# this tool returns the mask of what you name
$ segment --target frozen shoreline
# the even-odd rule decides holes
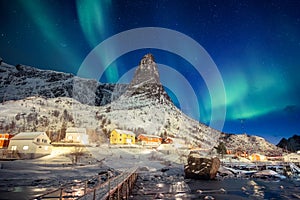
[[[180,156],[175,154],[170,155],[161,153],[154,149],[150,148],[127,148],[109,147],[107,144],[99,147],[86,147],[86,154],[79,158],[79,162],[76,164],[72,164],[72,158],[68,155],[74,151],[72,147],[54,147],[52,154],[41,158],[30,160],[0,161],[1,166],[0,173],[0,184],[1,188],[0,192],[1,196],[6,196],[7,199],[14,199],[17,197],[20,199],[26,199],[45,193],[61,186],[62,185],[75,180],[84,180],[94,176],[100,172],[108,169],[109,168],[119,171],[134,167],[138,167],[142,169],[147,169],[148,172],[160,172],[161,169],[172,165],[178,167],[183,166],[184,165],[176,162]]]

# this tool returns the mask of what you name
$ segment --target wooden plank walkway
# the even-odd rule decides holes
[[[94,200],[96,199],[103,200],[118,199],[116,200],[124,199],[128,199],[131,192],[134,186],[135,182],[137,178],[137,168],[133,168],[125,171],[121,174],[118,176],[114,177],[103,184],[96,188],[94,188],[93,192],[89,192],[78,199],[83,200],[93,199]]]
[[[109,177],[109,171],[107,172],[108,178],[104,183],[100,180],[103,175],[98,175],[86,180],[74,182],[64,185],[62,187],[33,198],[35,200],[44,200],[48,199],[55,200],[53,199],[60,200],[69,200],[73,199],[88,200],[96,200],[123,199],[128,199],[130,193],[134,186],[135,182],[137,178],[137,168],[132,168],[130,169],[124,169],[122,173],[117,176],[113,177]],[[95,182],[94,187],[88,187],[88,184],[91,180]]]

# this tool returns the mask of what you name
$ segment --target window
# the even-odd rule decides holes
[[[17,150],[17,146],[13,146],[12,145],[11,150],[15,151],[13,150]]]
[[[37,142],[40,142],[40,138],[37,138]]]
[[[47,140],[45,138],[44,143],[47,143]]]
[[[28,150],[29,148],[29,146],[25,145],[24,147],[23,145],[23,150]]]

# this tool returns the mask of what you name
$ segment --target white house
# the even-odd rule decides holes
[[[9,142],[8,150],[14,151],[23,159],[29,159],[36,158],[51,154],[52,150],[52,147],[51,142],[49,138],[45,132],[22,132],[10,138],[10,144]]]
[[[85,128],[81,128],[69,127],[71,128],[67,128],[66,132],[65,141],[75,143],[88,144],[89,144],[88,136]]]
[[[287,162],[300,163],[300,155],[295,153],[289,153],[291,154],[287,154],[283,156],[284,158],[284,162]]]

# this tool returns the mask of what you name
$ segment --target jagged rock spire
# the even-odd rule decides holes
[[[130,84],[132,86],[138,86],[146,84],[161,84],[158,71],[157,66],[154,60],[154,56],[151,54],[146,54],[142,59],[140,62],[139,67],[136,69],[135,74]]]
[[[157,67],[157,66],[154,60],[154,56],[151,54],[146,54],[142,59],[140,62],[139,67],[136,69],[135,74],[129,86],[124,94],[124,96],[128,97],[132,97],[137,95],[139,96],[143,95],[146,99],[149,98],[158,100],[158,102],[162,103],[171,102],[170,98],[165,91],[160,81],[159,73]]]

